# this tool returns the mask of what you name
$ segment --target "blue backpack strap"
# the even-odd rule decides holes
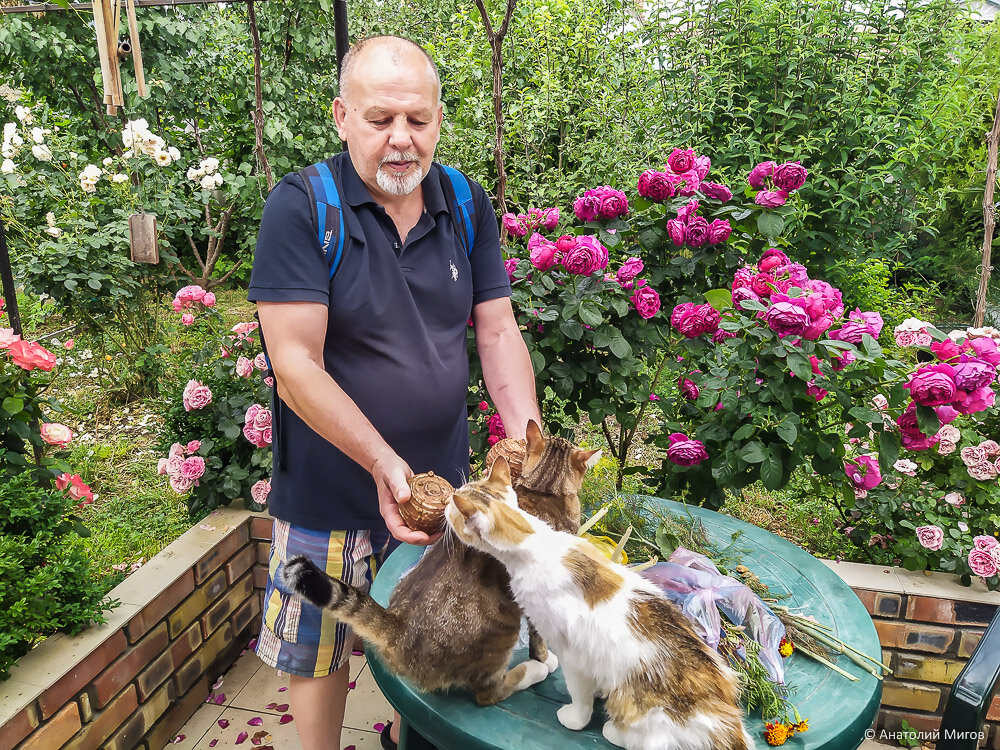
[[[468,179],[459,170],[442,164],[440,166],[444,175],[448,179],[442,179],[446,194],[450,198],[452,219],[465,246],[467,256],[471,256],[475,241],[474,216],[474,206],[472,192]]]
[[[319,243],[324,253],[329,269],[329,278],[332,279],[339,267],[348,235],[344,219],[340,192],[328,159],[301,170],[298,174],[302,180],[310,199],[310,205]]]

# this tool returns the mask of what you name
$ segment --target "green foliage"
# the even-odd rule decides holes
[[[103,612],[118,603],[103,601],[103,588],[92,574],[91,566],[78,533],[79,524],[74,515],[74,504],[68,495],[43,486],[32,472],[8,473],[0,471],[0,559],[0,576],[5,584],[0,589],[0,679],[8,677],[11,665],[42,638],[56,632],[76,633],[94,622],[105,622]]]
[[[263,507],[254,502],[250,490],[254,484],[271,476],[271,447],[257,448],[242,434],[246,412],[254,404],[269,405],[270,389],[263,381],[263,373],[255,368],[248,377],[237,376],[237,363],[241,357],[252,361],[260,355],[259,333],[255,330],[245,333],[219,333],[219,317],[213,310],[204,312],[198,323],[202,340],[206,342],[200,350],[193,350],[185,370],[186,378],[176,384],[164,416],[161,450],[166,455],[174,443],[182,447],[195,440],[201,442],[196,454],[205,459],[205,471],[186,499],[191,516],[201,516],[215,508],[241,498],[245,507],[260,511]],[[185,409],[182,392],[189,381],[198,381],[211,389],[211,403],[200,409]],[[229,353],[220,357],[221,349]]]

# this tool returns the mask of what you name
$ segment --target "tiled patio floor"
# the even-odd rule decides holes
[[[215,692],[226,696],[223,705],[204,703],[179,732],[184,739],[168,747],[186,750],[198,750],[234,748],[241,732],[246,731],[249,737],[238,746],[244,750],[253,750],[257,747],[270,745],[277,750],[301,750],[294,721],[281,725],[279,721],[283,713],[294,713],[291,709],[284,711],[264,708],[270,704],[289,704],[288,692],[279,690],[288,685],[287,678],[262,663],[252,651],[246,651],[222,678],[222,684]],[[358,750],[381,750],[378,733],[374,731],[374,724],[391,720],[393,710],[376,686],[364,656],[351,656],[351,674],[355,687],[349,691],[341,746]],[[264,722],[258,726],[247,725],[256,716]],[[261,732],[259,745],[253,745],[252,739]],[[220,719],[229,726],[220,726]]]
[[[269,745],[278,750],[301,750],[294,721],[283,725],[278,722],[284,711],[264,708],[270,704],[288,704],[288,692],[279,690],[287,685],[287,679],[263,664],[251,651],[246,651],[222,678],[222,685],[215,691],[226,696],[223,705],[204,703],[177,735],[185,738],[169,747],[181,750],[200,750],[234,748],[241,732],[246,731],[249,737],[239,745],[244,750]],[[390,720],[394,711],[377,688],[364,656],[351,656],[351,673],[355,686],[349,693],[341,745],[344,750],[381,750],[378,734],[373,725]],[[890,746],[866,740],[859,750],[883,750]],[[247,722],[259,716],[263,723],[258,726],[250,726]],[[260,745],[254,745],[252,739],[260,732]],[[219,725],[220,720],[229,722],[225,728]]]

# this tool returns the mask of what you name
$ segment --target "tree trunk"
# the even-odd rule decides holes
[[[986,184],[983,201],[985,232],[982,250],[982,263],[980,269],[980,278],[974,322],[974,327],[981,327],[984,321],[988,286],[991,269],[991,252],[997,212],[994,203],[994,192],[997,179],[998,151],[1000,144],[1000,91],[998,94],[994,123],[987,137],[988,152]]]

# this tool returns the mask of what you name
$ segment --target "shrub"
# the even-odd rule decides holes
[[[93,572],[79,533],[86,533],[73,514],[78,502],[71,494],[50,489],[39,483],[37,473],[29,471],[14,473],[0,471],[0,560],[0,578],[4,582],[0,589],[0,679],[7,678],[12,664],[42,638],[56,632],[76,633],[91,624],[105,622],[103,612],[117,606],[117,602],[105,602],[101,583]]]

